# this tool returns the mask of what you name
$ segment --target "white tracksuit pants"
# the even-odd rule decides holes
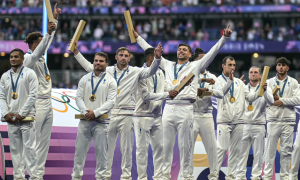
[[[193,157],[195,145],[198,134],[199,134],[202,140],[204,146],[207,153],[209,164],[210,174],[208,177],[209,180],[217,180],[218,178],[218,173],[217,169],[218,165],[217,150],[217,145],[215,133],[214,122],[213,117],[200,117],[200,115],[196,112],[195,111],[194,118],[193,131],[192,136],[193,142],[192,153],[192,157]],[[193,162],[193,158],[192,159],[191,157],[190,172],[192,175],[194,170]]]
[[[108,129],[108,124],[100,123],[96,121],[91,121],[81,120],[79,123],[75,148],[76,146],[74,161],[74,165],[72,177],[73,180],[81,180],[83,175],[83,170],[85,163],[86,157],[93,138],[94,140],[94,144],[95,152],[97,163],[95,172],[95,176],[96,180],[103,180],[107,166],[107,159],[108,141],[108,137],[107,133]]]
[[[293,141],[293,137],[294,125],[284,125],[268,123],[267,126],[267,155],[265,163],[264,174],[263,179],[266,180],[271,180],[273,174],[273,170],[274,162],[276,154],[278,142],[279,137],[280,139],[280,165],[281,167],[280,172],[280,176],[281,180],[287,180],[289,175],[289,169],[292,151]]]
[[[177,131],[178,133],[178,144],[180,152],[180,171],[181,179],[194,179],[190,176],[189,169],[192,150],[192,132],[194,116],[193,109],[193,104],[172,104],[166,103],[162,119],[163,123],[163,143],[164,148],[165,162],[163,167],[164,179],[170,180],[171,176],[170,174],[172,165],[173,155],[173,149],[175,144]]]
[[[161,116],[157,117],[133,117],[136,142],[136,159],[138,175],[138,180],[147,180],[148,151],[149,144],[150,142],[153,152],[154,175],[153,178],[155,180],[161,180],[163,177],[163,165],[164,161],[163,150],[163,133],[162,120]]]
[[[217,127],[217,143],[218,163],[218,174],[220,170],[223,163],[224,158],[227,152],[227,150],[229,150],[228,161],[228,175],[224,178],[227,180],[231,180],[235,179],[236,168],[239,160],[239,150],[240,150],[243,131],[243,124],[218,124]]]
[[[289,180],[298,180],[298,173],[300,161],[300,132],[299,134],[300,123],[298,123],[297,132],[296,138],[294,144],[294,149],[292,153],[292,164],[291,168],[289,172]]]
[[[132,153],[133,145],[134,133],[132,116],[127,115],[115,115],[111,117],[110,123],[108,127],[108,140],[107,165],[107,169],[105,175],[105,179],[110,179],[111,175],[111,169],[113,161],[114,153],[116,145],[116,141],[119,134],[120,144],[120,148],[122,155],[122,162],[121,167],[122,171],[121,180],[128,179],[132,179],[131,177],[132,159]]]
[[[260,180],[260,176],[262,173],[263,158],[265,141],[265,133],[266,135],[265,125],[245,124],[244,124],[242,140],[241,141],[240,158],[237,169],[236,180],[246,180],[247,162],[251,145],[252,143],[253,151],[253,157],[254,157],[252,169],[252,175],[251,179],[254,180]]]
[[[37,144],[36,150],[38,163],[37,170],[37,176],[42,180],[45,173],[45,164],[47,159],[49,148],[51,133],[53,121],[53,115],[52,104],[51,99],[37,99],[35,106],[36,108],[36,118],[35,123],[36,121],[36,134]]]
[[[35,122],[27,122],[25,123],[21,123],[9,124],[8,122],[8,132],[11,156],[14,170],[13,175],[14,173],[14,180],[26,180],[25,177],[24,166],[23,162],[25,162],[25,166],[27,171],[30,176],[30,179],[34,180],[39,178],[36,175],[37,164],[36,147]],[[24,161],[21,160],[24,159]]]

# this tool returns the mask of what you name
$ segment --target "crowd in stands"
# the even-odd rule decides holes
[[[300,3],[300,0],[54,0],[53,3],[57,3],[61,5],[74,6],[82,7],[95,6],[104,6],[108,7],[117,6],[129,6],[127,7],[134,6],[192,6],[204,4],[208,4],[213,5],[213,4],[222,5],[236,5],[259,4],[277,4],[296,3]],[[43,2],[42,0],[0,0],[0,6],[5,7],[38,7],[42,6]]]
[[[300,19],[290,19],[288,25],[273,26],[269,23],[249,21],[225,19],[212,21],[211,19],[203,28],[201,20],[191,19],[174,20],[169,17],[163,17],[158,19],[143,20],[135,21],[134,29],[146,40],[196,40],[203,41],[216,40],[220,38],[222,34],[223,28],[230,24],[231,24],[230,28],[234,31],[231,37],[231,41],[271,41],[300,40]],[[81,40],[96,40],[111,41],[115,42],[120,41],[128,41],[128,32],[125,22],[120,20],[112,20],[108,19],[103,21],[95,20],[88,20],[81,36]],[[24,40],[27,35],[31,32],[38,31],[42,32],[42,22],[33,20],[25,22],[6,19],[0,19],[0,40]],[[59,23],[55,39],[56,42],[69,41],[75,31],[79,21],[66,21],[62,20]]]

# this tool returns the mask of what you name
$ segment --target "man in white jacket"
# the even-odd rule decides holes
[[[78,130],[75,148],[76,146],[74,161],[74,165],[72,177],[73,180],[81,180],[83,174],[83,170],[87,153],[90,147],[92,139],[94,139],[96,160],[97,160],[97,164],[95,172],[96,174],[95,179],[100,180],[105,179],[105,173],[107,165],[107,155],[108,139],[107,132],[110,116],[109,118],[110,112],[113,107],[114,106],[117,94],[117,84],[113,77],[105,71],[108,64],[108,56],[104,53],[100,52],[95,54],[94,61],[94,71],[82,77],[79,83],[76,98],[76,102],[81,114],[85,116],[86,119],[79,120]],[[100,117],[106,115],[108,117]]]
[[[277,75],[274,77],[268,80],[268,86],[272,89],[277,85],[281,86],[279,92],[274,98],[275,101],[273,105],[267,108],[267,113],[266,117],[268,122],[267,127],[267,155],[265,163],[264,173],[263,180],[271,180],[273,173],[273,167],[277,149],[278,141],[280,137],[280,178],[286,180],[288,179],[289,175],[289,170],[292,151],[294,128],[296,116],[295,111],[295,106],[300,105],[300,97],[297,80],[287,75],[291,62],[282,56],[281,58],[277,59],[276,64]]]
[[[118,134],[120,138],[120,147],[122,155],[122,166],[121,164],[122,172],[121,179],[131,179],[132,156],[133,140],[134,132],[132,116],[136,105],[136,98],[138,83],[140,80],[148,78],[155,74],[159,66],[162,52],[163,52],[161,43],[159,44],[155,50],[155,57],[150,67],[145,68],[133,67],[128,65],[130,58],[130,52],[126,47],[122,47],[117,50],[116,55],[117,64],[113,66],[108,66],[106,69],[107,73],[111,74],[117,82],[117,96],[115,105],[110,113],[112,114],[108,130],[108,140],[110,143],[108,144],[107,167],[105,178],[110,180],[111,176],[111,168]],[[76,59],[82,66],[87,72],[92,72],[94,68],[92,64],[84,58],[78,50],[78,45],[75,41],[75,45],[74,54]]]
[[[246,100],[252,102],[258,97],[256,92],[249,92],[249,91],[243,81],[237,78],[229,78],[230,72],[235,70],[235,66],[236,64],[234,58],[230,56],[226,56],[222,61],[223,73],[218,77],[218,81],[224,86],[228,86],[223,98],[224,99],[217,99],[217,134],[218,168],[218,172],[220,171],[223,161],[228,149],[229,149],[228,166],[228,173],[225,180],[231,180],[235,179],[235,175],[236,169],[239,159],[239,150],[240,148],[243,130],[244,116],[245,110],[244,106]],[[264,85],[264,89],[268,86]],[[228,81],[230,82],[228,85]]]
[[[185,44],[179,44],[177,54],[177,62],[170,61],[162,58],[160,66],[165,72],[167,84],[173,89],[177,87],[183,79],[191,73],[195,74],[194,80],[187,86],[173,99],[167,100],[165,105],[162,119],[163,125],[163,139],[165,163],[164,164],[164,179],[170,179],[171,177],[170,173],[171,171],[173,156],[173,149],[175,144],[177,131],[178,133],[178,141],[180,152],[180,174],[182,179],[194,179],[190,173],[190,161],[192,157],[192,138],[191,140],[194,117],[193,112],[193,102],[196,100],[198,83],[198,77],[201,72],[206,69],[223,46],[228,38],[229,38],[232,32],[229,28],[229,25],[224,31],[224,35],[211,49],[202,59],[201,61],[196,61],[190,62],[189,59],[192,55],[192,51],[189,45]],[[149,44],[134,31],[135,36],[137,39],[137,43],[145,50],[151,47]]]
[[[148,147],[150,142],[152,149],[153,153],[154,173],[153,180],[159,180],[163,178],[163,164],[164,160],[163,151],[163,144],[162,140],[163,136],[162,117],[161,119],[162,111],[162,104],[164,99],[171,97],[175,97],[178,93],[178,91],[172,90],[169,91],[168,86],[165,82],[165,77],[163,71],[160,69],[158,69],[155,75],[149,78],[139,81],[138,86],[137,103],[136,108],[134,112],[134,125],[136,141],[136,159],[138,175],[138,180],[147,180]],[[145,52],[145,57],[147,62],[142,66],[145,68],[150,67],[154,58],[154,48],[148,48]]]
[[[2,75],[0,83],[0,105],[2,116],[8,123],[9,146],[13,165],[13,170],[14,179],[25,180],[25,174],[23,165],[21,160],[24,158],[24,160],[28,174],[30,175],[30,179],[35,180],[39,179],[36,175],[37,162],[36,149],[36,145],[35,122],[22,122],[22,119],[26,116],[35,116],[36,110],[34,105],[36,101],[38,93],[38,80],[36,75],[33,70],[23,66],[24,56],[24,52],[19,49],[13,49],[10,54],[10,63],[12,68]]]
[[[245,112],[244,121],[243,134],[241,142],[240,157],[237,170],[236,180],[242,180],[246,179],[247,163],[250,148],[252,143],[253,153],[253,157],[254,157],[252,169],[252,175],[251,180],[261,180],[260,176],[262,172],[263,159],[265,136],[266,132],[265,128],[266,122],[266,111],[267,105],[273,105],[274,101],[271,88],[267,86],[267,90],[264,92],[263,97],[260,97],[254,101],[245,101]],[[250,83],[246,86],[250,92],[257,92],[260,86],[259,82],[261,78],[261,73],[260,68],[254,66],[249,69],[249,75]]]
[[[61,8],[56,8],[57,3],[54,8],[53,17],[54,15],[55,22],[49,22],[47,32],[44,37],[41,33],[37,32],[30,33],[26,38],[25,42],[28,44],[29,48],[28,53],[25,54],[24,66],[33,69],[36,74],[38,78],[39,85],[38,94],[38,98],[36,102],[35,106],[37,110],[36,117],[36,128],[37,148],[36,146],[38,163],[37,172],[39,179],[43,179],[45,172],[45,165],[49,149],[50,140],[53,121],[53,112],[52,108],[51,95],[52,83],[48,67],[44,55],[47,51],[49,47],[52,42],[54,36],[58,21],[58,17],[61,12]]]
[[[192,156],[194,153],[194,149],[196,141],[198,134],[199,134],[201,138],[206,151],[208,156],[209,165],[210,173],[207,179],[213,180],[217,180],[218,178],[217,165],[218,167],[217,150],[217,145],[215,133],[215,129],[213,117],[212,112],[213,109],[212,104],[212,97],[208,97],[210,96],[200,98],[198,95],[196,101],[197,102],[193,103],[195,120],[194,120],[192,136],[192,141],[193,145],[192,150]],[[228,92],[225,88],[229,86],[221,87],[215,75],[204,69],[199,76],[199,81],[198,79],[199,84],[198,89],[199,87],[200,92],[209,91],[213,92],[213,96],[217,98],[223,98],[224,92]],[[193,57],[194,61],[200,60],[205,54],[201,48],[196,48]],[[191,158],[190,173],[193,174],[194,169],[193,162],[193,158]]]

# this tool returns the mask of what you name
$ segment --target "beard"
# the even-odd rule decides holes
[[[11,65],[11,67],[18,67],[22,65],[20,64],[14,64],[16,65]]]
[[[189,59],[185,57],[179,58],[178,56],[178,60],[183,61],[185,61]]]

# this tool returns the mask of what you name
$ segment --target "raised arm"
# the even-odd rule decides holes
[[[76,96],[76,104],[79,109],[81,114],[84,115],[87,113],[86,108],[84,101],[85,87],[86,86],[85,75],[79,82],[77,91]]]
[[[144,51],[148,49],[149,48],[154,48],[149,44],[140,36],[139,36],[137,32],[133,29],[134,35],[136,38],[137,42]],[[167,67],[168,63],[172,63],[173,62],[166,59],[163,57],[161,57],[161,61],[160,66],[161,69],[165,70],[165,67]]]
[[[154,55],[155,53],[154,59],[150,67],[145,68],[141,68],[141,70],[139,74],[139,80],[148,78],[155,74],[159,67],[161,60],[161,56],[163,51],[161,43],[160,42],[155,50]]]
[[[169,97],[169,93],[168,92],[158,93],[150,93],[147,86],[146,81],[146,79],[142,79],[144,80],[140,80],[138,84],[138,88],[139,92],[141,95],[142,100],[145,101],[157,100],[161,100],[165,99]]]
[[[298,83],[295,81],[293,81],[292,84],[292,97],[290,98],[279,98],[280,101],[282,101],[284,106],[296,106],[300,105],[300,94],[298,86]]]
[[[21,117],[25,117],[30,111],[32,107],[35,103],[37,99],[38,93],[38,80],[36,75],[34,71],[30,71],[29,75],[28,76],[29,90],[29,94],[26,101],[24,105],[19,112],[19,114]]]
[[[51,37],[47,45],[44,56],[45,56],[45,55],[49,48],[52,42],[57,29],[58,21],[59,14],[61,13],[61,9],[59,8],[57,8],[57,2],[54,7],[53,15],[54,19],[54,24],[55,22],[56,29],[52,32]]]
[[[38,45],[32,54],[26,54],[24,58],[24,66],[29,68],[33,69],[34,66],[37,61],[42,57],[46,50],[47,46],[49,42],[52,37],[51,35],[54,30],[56,27],[56,26],[53,22],[49,22],[47,29],[47,33],[45,35],[42,39],[42,40]]]
[[[114,80],[110,82],[109,87],[108,93],[107,100],[102,106],[94,110],[95,117],[99,117],[103,114],[107,113],[114,107],[117,95],[117,85],[116,80],[115,82]]]
[[[0,81],[0,107],[2,115],[2,117],[4,117],[9,113],[8,110],[8,106],[6,97],[5,93],[5,89],[4,76],[3,74]]]
[[[86,59],[84,57],[79,51],[78,48],[78,44],[77,42],[73,42],[75,43],[74,51],[72,52],[74,52],[74,56],[75,58],[84,69],[88,72],[92,72],[94,68],[93,64],[91,63]]]
[[[230,36],[232,32],[229,28],[230,26],[229,24],[225,30],[224,28],[224,34],[218,42],[212,47],[208,53],[204,55],[204,56],[201,60],[197,61],[195,61],[195,64],[198,69],[199,74],[208,67],[211,62],[212,62],[215,57],[219,52]]]

